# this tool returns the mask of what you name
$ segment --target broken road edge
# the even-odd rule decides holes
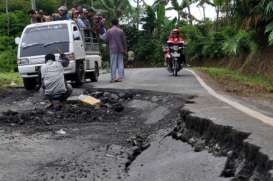
[[[226,163],[224,168],[220,176],[222,177],[231,178],[232,181],[246,180],[265,181],[269,181],[273,180],[272,174],[270,173],[273,167],[273,161],[269,160],[268,156],[260,152],[260,147],[249,143],[245,140],[249,137],[250,133],[242,132],[234,129],[230,126],[219,125],[208,119],[201,118],[192,116],[190,111],[183,109],[180,112],[180,118],[177,122],[177,124],[173,130],[169,135],[175,139],[180,140],[189,144],[193,147],[195,152],[206,150],[216,156],[222,156],[227,157]]]

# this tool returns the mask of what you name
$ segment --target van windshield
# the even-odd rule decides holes
[[[31,56],[44,55],[51,53],[58,53],[58,49],[59,49],[64,52],[68,52],[69,50],[69,38],[68,29],[66,24],[60,24],[56,25],[53,25],[36,27],[28,28],[25,32],[22,38],[22,40],[20,52],[20,56],[23,57]]]

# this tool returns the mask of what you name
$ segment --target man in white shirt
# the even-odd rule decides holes
[[[64,67],[67,67],[69,64],[69,59],[63,54],[60,55],[60,61],[56,61],[55,57],[56,56],[52,54],[48,54],[45,58],[45,62],[46,62],[41,68],[41,72],[42,86],[44,90],[44,94],[46,98],[50,101],[51,105],[58,110],[61,106],[62,102],[66,101],[66,99],[70,96],[72,92],[72,88],[66,84],[64,76]]]

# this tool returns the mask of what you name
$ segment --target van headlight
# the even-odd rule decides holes
[[[21,59],[17,59],[17,64],[20,65],[28,65],[29,63],[29,59],[27,58],[19,58]]]

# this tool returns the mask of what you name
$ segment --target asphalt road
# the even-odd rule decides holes
[[[107,74],[102,75],[99,82],[95,84],[96,87],[107,88],[130,89],[140,89],[183,94],[187,94],[196,96],[194,104],[186,105],[186,108],[193,112],[193,115],[204,118],[208,118],[217,124],[229,126],[233,127],[235,129],[251,134],[245,142],[256,145],[260,148],[260,152],[268,156],[270,160],[273,160],[273,143],[272,145],[273,131],[272,127],[266,124],[217,99],[209,94],[206,89],[203,88],[191,72],[186,70],[183,70],[178,77],[169,76],[167,72],[164,68],[148,68],[144,69],[130,69],[126,71],[126,77],[125,82],[109,84],[109,75]],[[146,174],[152,173],[154,179],[150,180],[162,180],[159,178],[169,178],[168,176],[174,175],[180,171],[186,169],[187,165],[179,165],[176,169],[172,168],[170,172],[159,172],[160,168],[165,168],[166,165],[158,164],[156,160],[154,163],[149,163],[146,169],[140,168],[131,175],[135,175],[137,171],[139,177],[147,179]],[[236,103],[240,103],[254,110],[262,113],[265,115],[272,116],[272,105],[253,104],[253,100],[241,99],[227,95],[223,92],[218,92],[223,95],[228,99]],[[177,164],[176,159],[171,160],[171,158],[166,160],[166,164],[173,162]],[[196,180],[193,178],[189,178],[185,175],[186,180]],[[142,162],[145,162],[145,156],[144,154]],[[173,150],[175,156],[177,150]],[[164,156],[164,151],[160,153]],[[143,175],[143,171],[148,173]],[[141,155],[139,159],[141,160]]]
[[[6,181],[37,180],[93,180],[97,181],[116,180],[137,181],[141,180],[150,181],[218,181],[231,180],[219,177],[226,161],[226,157],[215,157],[206,151],[194,152],[192,147],[185,143],[175,140],[170,137],[164,137],[172,128],[178,111],[184,103],[184,98],[191,96],[195,97],[192,104],[187,104],[184,108],[189,109],[196,116],[209,119],[217,124],[230,126],[241,131],[251,133],[246,142],[259,146],[262,152],[273,161],[272,127],[265,124],[260,121],[249,116],[210,95],[199,83],[191,72],[183,70],[178,77],[169,76],[165,68],[149,68],[145,69],[132,69],[126,70],[126,80],[121,83],[109,83],[110,74],[101,74],[99,82],[87,84],[83,88],[74,90],[75,95],[81,94],[84,90],[92,87],[101,88],[124,89],[140,89],[139,93],[135,94],[134,99],[124,102],[127,111],[116,115],[114,121],[112,116],[107,116],[108,110],[103,108],[106,121],[100,117],[100,112],[89,117],[93,120],[88,124],[88,118],[80,124],[72,123],[33,127],[27,125],[23,126],[8,126],[0,129],[0,180]],[[0,99],[0,113],[10,109],[21,111],[44,107],[45,103],[38,93],[29,93],[20,88],[4,94]],[[128,173],[124,172],[124,167],[127,160],[127,155],[131,150],[131,146],[126,145],[127,140],[139,134],[150,136],[151,146],[143,152],[131,163]],[[248,100],[243,100],[223,95],[231,100],[238,102],[269,116],[272,112],[268,106],[265,108]],[[65,136],[55,133],[60,129],[66,130]],[[141,90],[157,91],[147,93]],[[164,94],[159,93],[155,92],[164,92]],[[37,119],[34,115],[33,119]]]

